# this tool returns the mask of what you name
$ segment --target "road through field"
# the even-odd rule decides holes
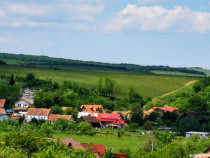
[[[164,94],[158,97],[152,99],[152,101],[156,101],[154,100],[161,98],[174,94],[183,89],[191,85],[196,83],[197,81],[198,80],[193,80],[188,82],[187,82],[184,86],[178,89]]]

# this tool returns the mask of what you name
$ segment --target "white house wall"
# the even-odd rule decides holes
[[[26,108],[32,106],[25,101],[23,100],[20,101],[19,101],[15,103],[15,107],[21,107]]]

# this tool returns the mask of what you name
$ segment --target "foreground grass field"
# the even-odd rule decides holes
[[[0,65],[0,75],[8,75],[12,74],[20,76],[24,76],[28,73],[34,73],[41,79],[51,79],[61,83],[65,81],[74,81],[85,85],[91,87],[95,87],[99,78],[109,78],[113,79],[116,83],[116,85],[120,87],[120,96],[126,96],[130,87],[134,88],[144,97],[153,97],[151,98],[157,97],[169,92],[180,88],[190,81],[201,79],[197,77],[168,76],[162,75],[152,75],[138,74],[124,73],[116,72],[98,71],[90,70],[70,69],[66,70],[62,69],[57,70],[53,69],[42,68],[26,67],[10,65]]]

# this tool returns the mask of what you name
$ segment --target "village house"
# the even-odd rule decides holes
[[[115,128],[115,127],[119,129],[124,128],[122,127],[126,124],[123,119],[122,119],[120,114],[113,114],[106,113],[102,114],[98,114],[97,118],[101,123],[102,127],[107,128],[105,127],[110,127]]]
[[[70,121],[74,121],[72,115],[62,115],[54,114],[50,114],[49,117],[48,121],[50,122],[48,123],[53,123],[57,121],[59,119],[65,119]]]
[[[29,108],[26,115],[25,116],[26,121],[29,122],[34,118],[36,118],[38,120],[46,120],[46,122],[49,118],[50,113],[50,109],[38,108]]]
[[[8,117],[4,108],[0,108],[0,121],[2,121],[8,119]]]
[[[154,111],[161,113],[166,112],[174,112],[178,111],[178,108],[173,108],[166,105],[163,107],[154,107],[153,110]]]
[[[82,143],[79,145],[83,146],[84,149],[92,148],[91,149],[90,151],[96,155],[96,158],[102,158],[103,154],[104,156],[105,154],[106,149],[104,145],[100,144],[101,145],[96,145],[92,143]]]
[[[81,120],[89,123],[94,127],[101,127],[100,122],[95,116],[83,116],[82,115]]]
[[[30,100],[26,98],[22,98],[24,99],[21,99],[17,102],[15,103],[15,107],[23,108],[27,108],[32,106],[33,104],[33,100]]]
[[[101,113],[105,113],[105,110],[104,110],[102,105],[83,105],[79,108],[82,110],[78,113],[78,118],[80,118],[82,116],[89,116],[90,115],[91,116],[95,116],[96,118],[98,114]]]
[[[21,99],[25,98],[29,100],[33,100],[34,96],[34,90],[28,89],[30,88],[25,88],[22,95]]]
[[[210,134],[209,132],[201,132],[193,131],[189,131],[191,132],[187,132],[185,133],[187,138],[193,137],[191,136],[194,135],[199,135],[200,138],[204,137],[208,137]]]
[[[29,100],[26,98],[22,98],[24,99],[20,99],[19,101],[15,103],[15,107],[13,108],[13,112],[12,116],[13,118],[17,117],[16,118],[25,116],[27,113],[27,108],[31,107],[33,104],[33,100]]]
[[[0,99],[0,108],[4,108],[5,102],[7,100],[3,99]]]

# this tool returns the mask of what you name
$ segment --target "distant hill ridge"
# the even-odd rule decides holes
[[[118,71],[129,72],[138,73],[153,74],[152,70],[153,71],[165,71],[180,72],[192,74],[202,75],[206,76],[207,75],[203,72],[186,68],[178,67],[177,68],[166,66],[142,66],[140,65],[123,63],[119,64],[114,64],[98,62],[90,61],[73,60],[71,59],[57,58],[45,56],[30,55],[20,54],[0,53],[0,60],[6,61],[9,64],[27,65],[42,66],[46,67],[47,66],[65,68],[79,68],[84,69],[101,70]]]

